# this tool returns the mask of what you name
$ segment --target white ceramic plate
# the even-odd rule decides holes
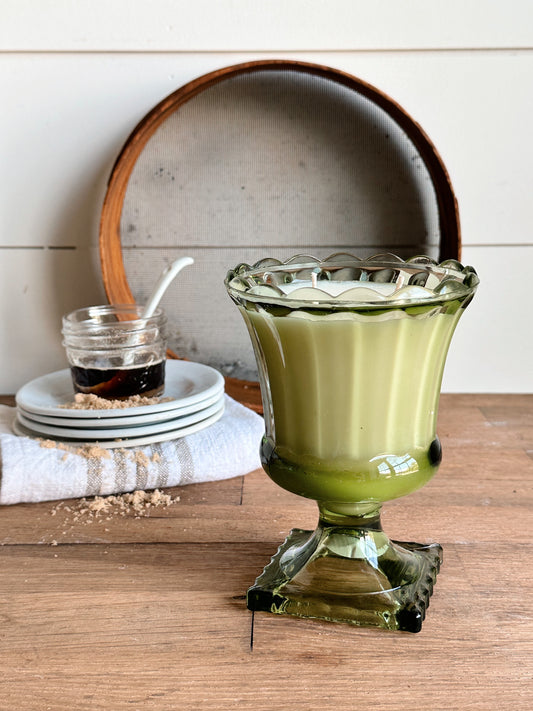
[[[40,436],[67,438],[77,440],[95,440],[114,439],[133,436],[146,436],[163,432],[180,430],[203,420],[216,413],[223,406],[224,400],[222,395],[216,403],[207,408],[185,416],[145,425],[136,424],[132,426],[103,428],[89,428],[54,426],[37,422],[26,417],[19,411],[17,417],[19,422],[24,426]]]
[[[195,433],[204,429],[218,421],[224,413],[224,406],[216,413],[202,421],[181,429],[168,431],[146,436],[138,436],[126,437],[121,439],[105,440],[101,441],[96,439],[90,440],[72,440],[60,438],[54,438],[71,445],[78,447],[84,444],[98,444],[100,448],[109,449],[135,447],[142,447],[154,443],[167,441],[184,437]],[[24,426],[16,418],[12,425],[14,433],[20,436],[37,437],[42,437],[39,434]]]
[[[181,408],[159,412],[144,412],[144,407],[132,408],[139,411],[139,414],[120,417],[105,418],[99,417],[78,418],[67,416],[53,416],[36,414],[19,407],[18,411],[25,418],[35,423],[40,423],[60,427],[87,428],[99,429],[115,427],[128,427],[138,425],[147,425],[153,423],[162,422],[202,411],[220,401],[224,391],[223,389],[204,400]],[[61,412],[70,413],[68,409]]]
[[[60,417],[105,419],[117,417],[138,416],[141,411],[141,407],[107,410],[74,410],[61,407],[73,401],[74,394],[70,370],[66,369],[39,377],[23,386],[16,394],[16,401],[18,406],[29,413]],[[142,414],[177,410],[198,403],[222,391],[224,384],[224,379],[220,372],[204,364],[178,360],[166,360],[166,367],[164,400],[156,404],[142,406]]]

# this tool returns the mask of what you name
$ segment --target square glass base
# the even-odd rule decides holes
[[[377,536],[371,531],[355,531],[344,528],[319,526],[315,532],[294,528],[247,593],[247,605],[250,610],[343,622],[360,626],[420,632],[442,559],[442,547],[437,544],[428,545],[391,541],[381,532]]]

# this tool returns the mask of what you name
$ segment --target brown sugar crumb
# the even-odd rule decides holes
[[[51,510],[50,515],[55,516],[61,511],[71,514],[72,523],[89,524],[96,520],[105,521],[111,520],[114,516],[119,515],[123,517],[132,515],[136,518],[148,517],[152,508],[168,507],[180,500],[179,496],[174,497],[156,489],[151,491],[138,490],[118,495],[100,496],[80,499],[74,506],[66,506],[64,502],[60,502]],[[66,520],[64,524],[70,522]]]
[[[94,459],[111,458],[111,454],[109,450],[103,448],[97,445],[91,444],[87,444],[82,446],[75,449],[75,453],[87,459]]]
[[[73,402],[60,405],[59,407],[64,409],[81,410],[96,410],[125,409],[133,407],[139,407],[171,401],[173,398],[168,397],[164,398],[158,397],[147,397],[140,395],[135,395],[122,400],[108,400],[92,394],[77,393],[74,398]]]
[[[40,446],[43,448],[49,449],[53,449],[57,448],[57,444],[55,441],[47,439],[46,440],[40,439]]]
[[[70,445],[60,441],[54,440],[37,438],[41,447],[47,449],[56,449],[65,452],[60,460],[65,461],[70,454],[78,455],[89,460],[104,459],[108,459],[112,458],[112,451],[102,447],[95,443],[89,443],[78,446]],[[122,448],[117,448],[114,452],[119,452],[128,459],[137,464],[144,466],[148,466],[150,462],[157,463],[161,461],[161,456],[155,451],[150,458],[142,451]]]
[[[75,452],[75,448],[64,443],[60,441],[47,439],[36,438],[39,443],[40,447],[47,449],[56,449],[64,451],[63,459],[65,459],[68,454]]]
[[[112,456],[109,450],[101,447],[96,444],[85,444],[78,447],[66,444],[60,441],[45,439],[39,439],[39,446],[46,449],[57,449],[63,451],[62,462],[67,459],[69,454],[76,454],[87,459],[108,459]]]
[[[148,457],[145,453],[140,450],[136,450],[134,453],[134,459],[135,463],[136,463],[143,466],[148,466],[150,461]]]

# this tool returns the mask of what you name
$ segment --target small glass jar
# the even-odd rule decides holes
[[[124,399],[136,395],[151,397],[162,394],[164,387],[167,338],[167,319],[162,309],[157,309],[152,317],[142,318],[143,307],[135,304],[93,306],[79,309],[63,317],[62,322],[63,341],[71,371],[73,384],[75,392],[93,394],[106,399]]]

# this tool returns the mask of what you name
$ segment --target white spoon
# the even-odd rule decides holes
[[[141,318],[146,319],[152,316],[166,290],[177,274],[186,266],[193,264],[194,260],[190,257],[184,257],[176,260],[163,270],[153,290],[151,295],[145,305],[142,313]]]
[[[134,330],[143,328],[141,319],[147,319],[151,317],[157,308],[162,297],[168,287],[175,277],[184,267],[194,263],[193,259],[189,257],[184,257],[174,261],[163,270],[150,296],[145,305]],[[134,355],[129,348],[124,357],[124,366],[128,368],[134,361]]]

